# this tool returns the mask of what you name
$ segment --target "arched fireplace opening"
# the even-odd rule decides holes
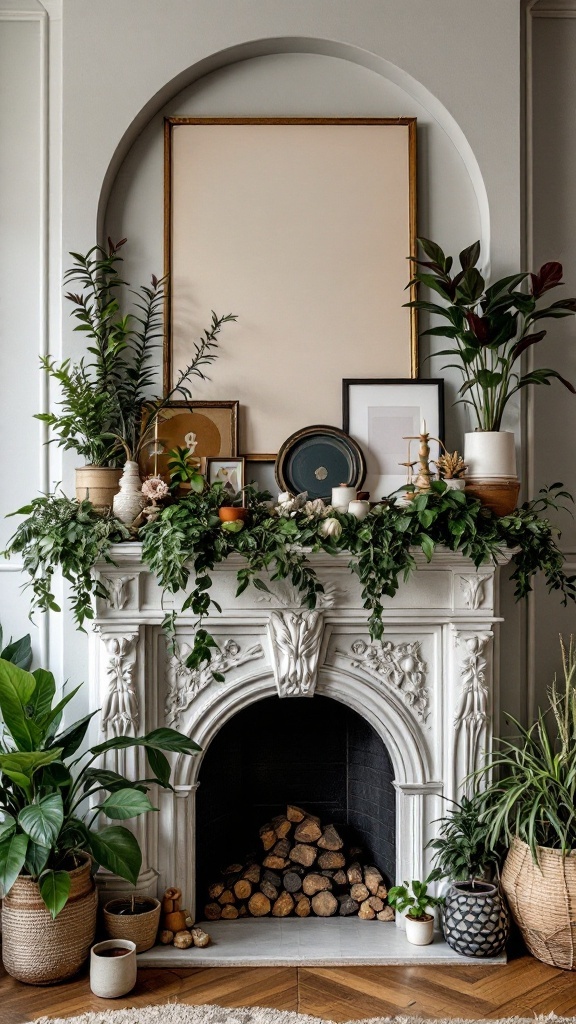
[[[197,847],[196,851],[197,903],[200,912],[207,899],[207,888],[228,864],[241,862],[259,846],[259,827],[287,809],[286,804],[296,804],[320,818],[323,824],[342,825],[350,843],[364,848],[367,860],[378,867],[389,885],[395,880],[395,796],[393,767],[385,745],[369,723],[358,713],[335,699],[317,695],[312,699],[267,697],[243,709],[224,724],[206,750],[200,769],[197,797]]]

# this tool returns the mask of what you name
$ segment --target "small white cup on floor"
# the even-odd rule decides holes
[[[130,940],[122,939],[108,939],[94,945],[91,950],[90,971],[90,986],[93,993],[102,998],[116,998],[128,994],[134,987],[137,977],[136,944]],[[106,951],[119,948],[128,951],[122,955],[118,956],[106,955]]]

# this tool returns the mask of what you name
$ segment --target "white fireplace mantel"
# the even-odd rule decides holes
[[[112,550],[113,563],[96,568],[111,593],[109,603],[98,599],[91,655],[91,706],[103,709],[93,721],[93,742],[116,735],[136,735],[164,725],[174,726],[192,737],[205,750],[224,723],[244,707],[264,697],[277,695],[279,699],[320,694],[345,703],[368,721],[385,744],[393,765],[396,792],[396,878],[424,878],[430,868],[430,852],[426,847],[446,806],[443,798],[456,799],[467,788],[467,776],[481,766],[485,752],[491,749],[494,723],[498,714],[498,682],[495,670],[498,622],[496,564],[476,568],[460,554],[440,548],[428,564],[421,552],[414,552],[417,570],[392,599],[384,598],[384,636],[378,643],[370,640],[357,576],[348,567],[349,555],[310,554],[309,558],[325,588],[314,611],[303,609],[298,592],[286,581],[269,583],[270,595],[252,587],[236,598],[236,573],[244,560],[235,556],[214,568],[211,595],[223,609],[204,622],[218,644],[211,663],[192,671],[184,663],[193,639],[195,616],[186,611],[177,617],[178,655],[168,655],[161,624],[167,610],[180,608],[185,596],[165,594],[142,560],[140,543],[117,545]],[[159,813],[138,819],[134,826],[143,848],[143,866],[138,888],[149,891],[177,884],[184,892],[187,906],[193,909],[195,897],[195,841],[195,793],[201,781],[202,755],[172,757],[174,790],[157,793]],[[105,765],[123,773],[147,773],[141,749],[109,752]],[[106,889],[126,888],[112,876],[104,879]],[[497,565],[509,561],[503,551]],[[225,680],[215,681],[213,670]]]

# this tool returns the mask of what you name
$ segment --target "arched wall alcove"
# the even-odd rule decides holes
[[[98,215],[99,237],[129,238],[125,253],[127,279],[134,283],[147,282],[151,272],[160,274],[163,266],[163,201],[164,179],[163,116],[416,116],[418,120],[418,233],[440,240],[448,251],[456,251],[480,237],[484,254],[489,252],[490,222],[487,192],[478,162],[464,134],[452,115],[422,83],[388,60],[349,44],[323,39],[281,38],[249,41],[215,54],[178,74],[151,98],[124,134],[111,161],[102,186]],[[447,433],[457,437],[464,428],[461,409],[452,407],[457,381],[454,371],[447,371]],[[422,344],[421,360],[428,356],[428,341]],[[195,398],[202,399],[201,382],[197,383]]]

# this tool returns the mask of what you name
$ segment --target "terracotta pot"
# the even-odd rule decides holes
[[[248,515],[249,509],[242,507],[223,506],[219,508],[219,517],[222,522],[229,522],[241,520],[245,521]]]
[[[467,480],[465,490],[466,494],[477,499],[498,516],[504,516],[509,514],[516,508],[520,487],[519,480],[512,479],[507,481],[485,480]]]
[[[46,985],[63,981],[75,975],[86,962],[96,929],[97,894],[91,872],[91,859],[84,854],[82,864],[70,872],[71,886],[68,901],[58,916],[53,920],[41,897],[38,884],[29,875],[20,875],[4,898],[2,912],[2,959],[7,973],[18,980],[29,984]]]
[[[76,498],[80,501],[89,499],[97,510],[107,511],[112,507],[114,495],[118,492],[123,469],[117,468],[90,466],[76,468]]]
[[[143,952],[151,948],[155,943],[159,925],[161,905],[159,901],[152,897],[134,896],[134,905],[139,912],[132,914],[121,914],[121,910],[131,908],[132,898],[128,897],[119,898],[106,903],[103,909],[104,926],[107,935],[111,938],[118,938],[130,940],[135,943],[137,953]]]
[[[415,918],[405,915],[406,935],[409,942],[415,945],[425,945],[429,944],[433,941],[434,923],[434,917],[427,914],[420,918]]]

